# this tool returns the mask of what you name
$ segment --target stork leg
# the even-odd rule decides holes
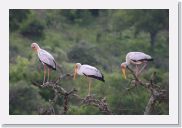
[[[47,82],[49,82],[49,80],[50,68],[48,68],[48,77]]]
[[[43,85],[44,85],[46,77],[46,65],[44,63],[44,76]]]
[[[88,96],[92,95],[91,94],[91,79],[89,79],[89,89]]]
[[[135,74],[137,78],[138,76],[138,65],[136,65],[136,69]]]
[[[139,76],[140,74],[144,69],[147,65],[147,63],[146,61],[138,73]]]
[[[91,88],[91,79],[88,77],[86,77],[88,81],[88,96],[90,96]]]

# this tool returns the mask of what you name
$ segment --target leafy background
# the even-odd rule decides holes
[[[38,88],[32,85],[32,81],[43,81],[43,66],[39,61],[37,56],[32,50],[30,46],[32,42],[37,42],[40,46],[42,48],[50,52],[54,57],[56,61],[61,68],[51,74],[51,79],[55,80],[60,73],[72,73],[74,64],[78,62],[85,64],[89,64],[96,67],[102,71],[105,77],[106,82],[94,81],[92,87],[92,95],[99,97],[106,97],[108,103],[110,108],[114,114],[123,115],[142,115],[149,98],[149,93],[144,88],[140,87],[126,93],[126,88],[128,88],[129,80],[124,80],[121,75],[120,64],[125,61],[126,54],[131,51],[141,51],[150,55],[155,59],[147,67],[147,68],[142,74],[141,79],[146,80],[150,79],[151,74],[155,71],[157,72],[157,83],[163,88],[168,90],[169,86],[169,14],[168,10],[161,9],[159,10],[143,9],[133,10],[105,10],[101,9],[83,10],[78,9],[56,10],[39,10],[10,9],[9,12],[9,61],[10,65],[9,78],[10,83],[9,88],[9,114],[13,115],[38,114],[40,107],[49,107],[49,99],[53,98],[53,92],[47,89]],[[74,88],[78,89],[78,94],[82,97],[86,96],[88,92],[88,81],[83,77],[79,77],[74,81],[71,79],[67,80],[63,80],[63,87],[67,90]],[[68,114],[73,115],[77,114],[84,115],[103,114],[96,108],[89,106],[80,106],[77,100],[73,98],[69,103],[69,109]],[[168,103],[157,103],[153,114],[160,114],[162,115],[169,114],[169,107]],[[56,107],[56,111],[61,111],[63,106],[63,100],[61,97]]]

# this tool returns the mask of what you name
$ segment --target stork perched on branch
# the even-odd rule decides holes
[[[40,48],[38,44],[36,43],[32,43],[31,46],[34,51],[38,54],[38,57],[40,61],[44,66],[44,76],[43,85],[45,84],[46,74],[46,68],[48,68],[48,75],[47,82],[49,82],[49,79],[50,69],[56,70],[56,63],[54,57],[48,52]]]
[[[90,96],[91,86],[91,78],[93,78],[99,80],[103,82],[105,82],[103,74],[96,68],[92,66],[88,65],[81,65],[80,63],[76,63],[74,67],[74,78],[75,80],[78,73],[78,75],[82,75],[86,76],[89,82],[89,89],[88,96]]]
[[[126,56],[126,62],[123,62],[121,65],[121,69],[124,77],[126,80],[126,67],[130,65],[134,65],[135,67],[135,75],[138,77],[142,71],[147,65],[148,62],[153,60],[153,58],[149,55],[146,54],[142,52],[129,52]]]

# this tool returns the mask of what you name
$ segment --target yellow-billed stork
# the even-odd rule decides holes
[[[78,73],[78,75],[82,75],[86,76],[89,81],[89,85],[88,85],[89,87],[88,96],[90,96],[91,86],[91,78],[93,78],[99,80],[103,82],[105,82],[103,74],[96,68],[92,66],[84,64],[82,66],[80,63],[76,63],[74,67],[74,78],[75,80]]]
[[[49,82],[49,79],[50,69],[56,70],[56,63],[54,57],[48,52],[40,48],[38,44],[36,43],[32,43],[31,46],[34,51],[38,54],[38,57],[40,61],[44,66],[44,76],[43,85],[44,85],[46,77],[46,66],[48,69],[48,75],[47,82]]]
[[[136,69],[135,67],[135,73],[136,71],[135,75],[138,77],[141,72],[146,66],[148,61],[152,61],[153,59],[151,56],[146,54],[142,52],[129,52],[126,56],[126,62],[123,62],[121,65],[121,69],[124,77],[126,80],[126,67],[130,65],[135,65]],[[141,67],[138,67],[139,66]]]

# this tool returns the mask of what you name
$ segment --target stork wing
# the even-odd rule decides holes
[[[45,63],[46,65],[54,69],[56,69],[56,64],[54,59],[52,55],[46,51],[42,49],[38,52],[38,56],[41,62]]]
[[[97,69],[96,68],[89,65],[82,65],[80,70],[81,70],[82,73],[86,76],[94,78],[99,80],[105,82],[103,74]]]
[[[130,59],[134,61],[145,60],[152,59],[152,57],[144,53],[140,52],[132,52],[129,56]]]
[[[103,76],[101,72],[96,68],[92,66],[88,65],[83,65],[82,64],[81,69],[83,73],[84,74],[88,76],[92,76],[101,77]]]

